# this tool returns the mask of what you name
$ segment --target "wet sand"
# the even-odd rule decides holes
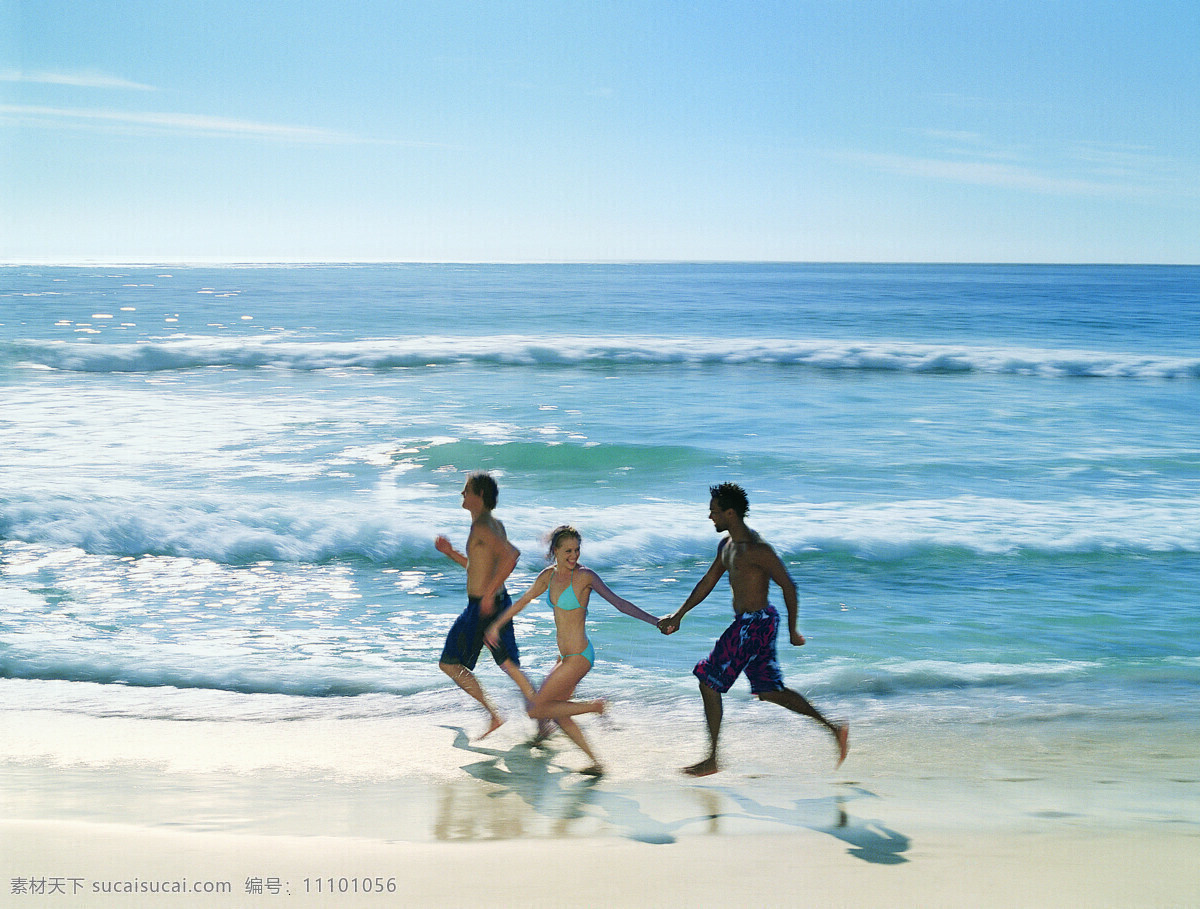
[[[766,772],[749,760],[749,743],[731,742],[729,766],[718,775],[695,781],[662,764],[689,755],[678,740],[650,745],[645,730],[598,729],[595,736],[614,772],[598,781],[578,774],[584,757],[559,736],[545,750],[528,747],[523,725],[513,723],[481,743],[468,740],[473,712],[372,724],[371,740],[356,723],[223,723],[64,716],[44,711],[7,715],[0,830],[5,904],[107,906],[510,906],[1187,906],[1200,890],[1200,826],[1194,817],[1196,779],[1138,781],[1125,766],[1108,785],[1076,775],[1026,774],[995,753],[952,764],[883,759],[868,728],[860,729],[848,762],[835,772],[827,744],[813,737],[794,755],[795,772]],[[894,740],[887,753],[903,759]]]

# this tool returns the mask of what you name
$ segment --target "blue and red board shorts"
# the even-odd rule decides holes
[[[739,614],[717,641],[710,655],[695,666],[693,673],[701,682],[720,693],[726,693],[740,674],[744,672],[754,694],[783,690],[784,686],[781,671],[777,660],[776,641],[779,618],[777,611],[769,605],[758,611]]]

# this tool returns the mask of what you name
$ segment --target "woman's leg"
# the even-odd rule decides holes
[[[581,655],[574,655],[559,662],[546,679],[529,709],[529,716],[538,719],[554,719],[563,731],[594,763],[582,772],[589,773],[600,773],[600,765],[586,738],[572,717],[584,713],[602,713],[605,705],[602,700],[579,702],[569,700],[580,680],[590,671],[591,663]]]
[[[544,718],[558,720],[586,713],[603,713],[604,705],[603,700],[585,701],[575,701],[569,700],[579,682],[591,668],[591,663],[581,655],[574,655],[565,658],[556,665],[535,695],[528,711],[529,716],[536,719]]]

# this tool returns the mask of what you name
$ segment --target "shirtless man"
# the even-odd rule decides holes
[[[497,484],[489,474],[480,472],[469,475],[462,491],[462,507],[471,513],[472,523],[464,554],[457,551],[445,536],[437,536],[435,543],[438,550],[466,569],[468,604],[449,632],[438,666],[489,712],[490,725],[478,738],[484,738],[505,722],[488,699],[473,672],[484,643],[483,635],[492,618],[511,604],[504,582],[517,564],[520,553],[508,540],[503,524],[492,515],[498,496]],[[493,659],[516,683],[528,703],[535,697],[535,689],[519,666],[519,656],[513,631],[510,623],[501,635],[496,647],[489,646]]]
[[[743,522],[749,506],[745,491],[737,484],[727,483],[711,487],[710,517],[717,532],[730,534],[720,542],[715,560],[680,608],[672,615],[659,620],[659,630],[668,635],[678,630],[683,616],[712,593],[722,575],[728,572],[735,620],[719,639],[709,657],[699,662],[693,671],[699,680],[711,748],[706,759],[683,769],[691,776],[705,776],[718,772],[717,749],[723,710],[722,695],[728,691],[739,674],[745,671],[753,693],[761,699],[810,717],[825,726],[833,736],[839,752],[838,767],[848,754],[848,725],[836,725],[825,718],[800,694],[785,687],[776,657],[777,612],[768,602],[768,582],[773,581],[780,587],[788,613],[788,623],[791,645],[802,646],[806,641],[797,629],[797,594],[795,585],[773,548]]]

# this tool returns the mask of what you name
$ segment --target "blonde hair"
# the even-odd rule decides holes
[[[568,538],[573,538],[581,542],[582,540],[581,534],[571,525],[564,524],[557,527],[551,532],[549,539],[549,548],[547,554],[547,560],[553,560],[555,556],[555,551],[558,547],[563,539]]]

